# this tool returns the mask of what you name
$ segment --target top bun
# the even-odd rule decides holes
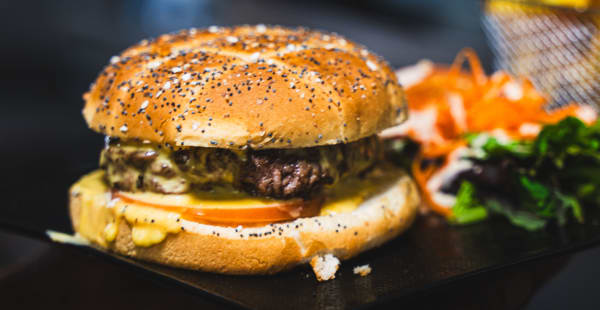
[[[351,42],[336,34],[313,31],[302,28],[291,29],[275,26],[256,25],[227,28],[213,26],[206,29],[191,29],[161,36],[154,40],[145,40],[113,57],[85,95],[84,117],[91,128],[108,136],[145,140],[162,144],[208,147],[233,148],[248,146],[254,148],[295,148],[351,142],[377,133],[384,129],[398,124],[406,118],[406,109],[403,91],[388,64],[361,45]]]

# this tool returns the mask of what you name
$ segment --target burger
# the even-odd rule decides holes
[[[406,110],[403,91],[390,67],[367,49],[336,34],[308,30],[259,25],[227,28],[190,29],[143,41],[112,57],[84,97],[83,115],[90,128],[106,136],[99,169],[81,178],[70,188],[70,216],[76,233],[98,246],[130,257],[176,267],[228,274],[272,274],[312,260],[316,262],[349,258],[394,238],[407,228],[414,219],[419,198],[415,185],[405,171],[385,163],[382,145],[376,134],[405,120]]]

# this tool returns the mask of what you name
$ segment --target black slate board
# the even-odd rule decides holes
[[[251,309],[312,309],[344,309],[379,305],[424,293],[430,289],[469,277],[519,264],[581,249],[596,244],[600,241],[600,223],[595,220],[583,225],[575,225],[532,234],[511,226],[503,220],[464,227],[450,227],[436,216],[427,216],[419,219],[407,234],[379,248],[343,263],[334,280],[318,283],[309,267],[300,267],[288,272],[273,276],[227,276],[176,269],[138,261],[111,254],[112,258],[124,262],[160,278],[188,288],[197,293],[223,299],[235,305]],[[364,278],[353,274],[352,267],[369,263],[374,271]]]

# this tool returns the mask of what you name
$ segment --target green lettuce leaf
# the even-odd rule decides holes
[[[489,213],[505,216],[511,223],[529,230],[542,229],[548,221],[554,220],[561,225],[567,222],[571,217],[580,222],[584,220],[583,204],[600,204],[600,120],[589,126],[575,117],[568,117],[555,124],[544,126],[537,138],[533,141],[501,141],[485,133],[468,135],[467,139],[474,160],[491,165],[510,162],[510,177],[504,189],[509,188],[515,194],[500,200],[496,198],[507,194],[490,195],[489,187],[485,192],[489,197],[480,197],[479,201],[474,199],[468,200],[457,199],[456,207],[459,215],[477,207],[484,207]],[[474,181],[466,191],[473,198],[481,185]]]
[[[452,216],[449,222],[456,224],[467,224],[477,222],[486,219],[488,215],[487,211],[483,205],[479,203],[475,195],[475,188],[471,182],[463,181],[460,186],[457,196],[456,202],[452,210]]]
[[[548,163],[552,164],[558,169],[564,168],[566,162],[569,158],[581,156],[600,161],[600,121],[597,122],[590,126],[586,126],[581,120],[573,117],[567,117],[557,124],[545,126],[536,139],[534,143],[534,154],[536,158],[536,166],[541,167]]]
[[[555,222],[561,225],[572,219],[584,222],[584,207],[600,206],[600,119],[590,126],[573,117],[566,117],[558,123],[544,126],[534,141],[513,141],[497,138],[489,133],[471,133],[464,135],[469,147],[467,160],[471,161],[478,170],[473,170],[469,173],[463,173],[458,180],[459,188],[449,221],[454,224],[466,224],[484,220],[494,215],[505,217],[513,224],[528,230],[540,230],[550,222]],[[403,142],[393,146],[405,154],[416,149],[415,144]],[[409,160],[402,163],[409,167]]]
[[[521,158],[525,158],[531,155],[533,150],[531,142],[525,141],[512,141],[505,143],[501,143],[495,137],[490,137],[482,147],[483,150],[489,158],[490,157],[513,156]]]
[[[520,176],[520,182],[523,192],[520,196],[522,202],[525,206],[529,205],[531,210],[537,215],[544,218],[555,218],[561,226],[566,223],[568,213],[572,214],[579,222],[583,222],[583,213],[581,205],[575,197],[562,193],[555,188],[550,188],[525,176]]]
[[[523,228],[530,231],[533,231],[541,229],[547,224],[547,220],[541,218],[533,213],[526,211],[516,209],[512,206],[494,199],[486,200],[486,205],[491,212],[505,216],[512,224]]]

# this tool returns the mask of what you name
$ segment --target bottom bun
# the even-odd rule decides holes
[[[392,239],[408,228],[415,218],[417,208],[420,201],[417,189],[411,178],[402,171],[394,181],[382,186],[378,194],[366,200],[354,211],[331,215],[302,218],[289,222],[271,224],[259,227],[226,227],[203,224],[184,220],[178,221],[181,226],[181,231],[177,233],[170,233],[159,243],[147,247],[137,246],[132,240],[132,225],[126,220],[117,221],[117,233],[110,242],[97,242],[88,236],[82,235],[104,248],[130,257],[176,267],[226,274],[272,274],[310,261],[312,257],[331,254],[341,259],[347,259]],[[71,189],[70,202],[70,213],[74,229],[80,234],[80,217],[83,208],[111,208],[110,199],[94,199],[84,192],[75,192],[75,186]]]

